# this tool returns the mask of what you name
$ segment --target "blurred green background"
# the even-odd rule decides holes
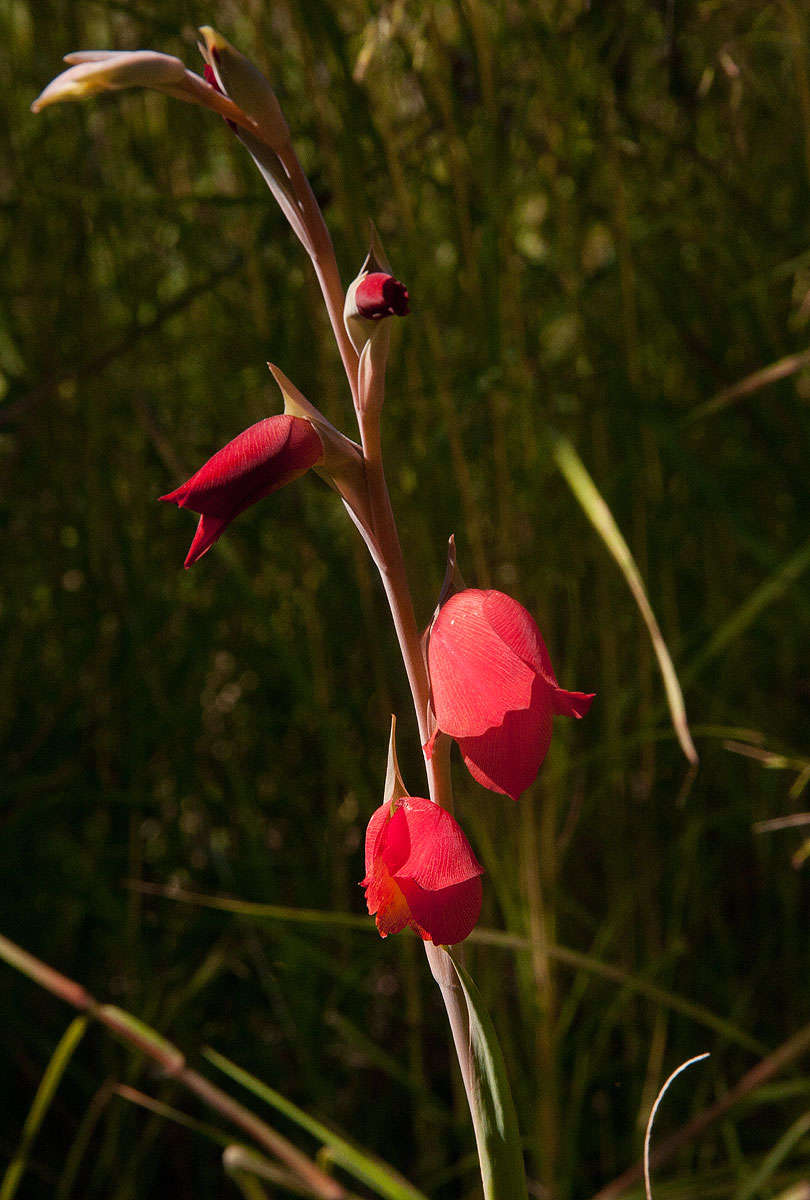
[[[513,934],[512,942],[471,941],[468,962],[488,1001],[508,1059],[534,1197],[590,1197],[638,1158],[646,1115],[664,1076],[687,1056],[713,1052],[674,1086],[659,1116],[660,1139],[725,1095],[760,1060],[810,1023],[807,827],[762,831],[755,824],[806,811],[810,737],[810,487],[810,10],[800,0],[588,3],[575,0],[226,0],[206,9],[182,0],[0,0],[0,238],[0,468],[1,931],[94,992],[151,1022],[190,1056],[210,1044],[386,1159],[435,1200],[478,1196],[473,1146],[437,991],[413,936],[379,941],[371,921],[343,926],[230,914],[138,890],[137,883],[333,913],[362,914],[363,828],[381,796],[389,713],[400,714],[400,762],[412,792],[425,787],[412,712],[380,586],[344,511],[315,477],[302,480],[242,516],[201,564],[181,569],[197,518],[155,502],[240,430],[280,408],[268,357],[349,434],[352,412],[312,272],[244,150],[219,118],[156,94],[127,93],[29,115],[28,107],[71,49],[151,47],[199,67],[194,28],[209,21],[258,62],[274,82],[334,238],[345,282],[359,269],[373,217],[414,310],[395,330],[385,422],[388,470],[420,622],[428,621],[442,579],[446,538],[454,531],[467,585],[503,588],[537,615],[562,685],[599,693],[587,721],[559,722],[540,782],[517,804],[478,788],[457,763],[458,815],[487,870],[482,928]],[[215,1143],[127,1103],[113,1089],[124,1081],[208,1121],[212,1115],[95,1027],[79,1045],[33,1147],[19,1197],[238,1197]],[[795,1057],[659,1170],[656,1197],[808,1197],[810,1060]],[[624,580],[547,452],[550,428],[572,441],[632,548],[677,667],[702,765],[693,781],[672,732],[651,643]],[[0,965],[0,1167],[14,1152],[39,1079],[73,1013],[31,982]],[[285,1122],[278,1125],[309,1152],[316,1143]]]

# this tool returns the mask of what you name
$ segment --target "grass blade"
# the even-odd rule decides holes
[[[86,1029],[88,1022],[87,1017],[79,1016],[72,1021],[60,1040],[43,1075],[24,1125],[18,1151],[9,1164],[0,1187],[0,1200],[12,1200],[24,1172],[31,1147],[70,1060]]]
[[[425,1196],[388,1164],[355,1145],[301,1109],[264,1083],[217,1052],[209,1048],[203,1053],[209,1062],[319,1140],[329,1151],[333,1161],[355,1177],[374,1189],[378,1195],[388,1200],[428,1200]]]
[[[674,730],[684,753],[691,764],[697,765],[698,757],[689,729],[681,687],[670,655],[654,613],[651,607],[639,572],[629,548],[614,519],[612,514],[572,444],[561,435],[555,435],[552,445],[552,453],[557,465],[583,510],[619,566],[647,627],[663,678]]]

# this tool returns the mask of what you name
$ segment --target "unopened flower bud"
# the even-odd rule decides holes
[[[81,100],[104,91],[140,86],[164,90],[175,89],[183,85],[186,75],[184,64],[173,56],[151,51],[116,52],[96,51],[67,55],[67,61],[74,63],[49,84],[31,106],[36,113],[46,106],[63,101]]]
[[[344,322],[350,338],[359,356],[366,344],[379,328],[381,320],[392,315],[403,316],[409,313],[409,296],[407,288],[383,268],[372,248],[360,272],[347,289],[344,307]]]
[[[277,151],[288,145],[290,138],[289,129],[271,84],[252,62],[210,26],[202,26],[200,32],[204,41],[200,48],[215,78],[215,85],[255,121],[258,133],[267,144]]]
[[[357,313],[364,318],[376,320],[393,315],[402,316],[409,314],[409,296],[406,286],[389,274],[381,272],[374,272],[363,277],[358,284],[354,297]]]

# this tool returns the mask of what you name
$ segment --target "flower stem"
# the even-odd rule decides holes
[[[382,377],[369,381],[368,391],[375,393],[376,404],[358,406],[358,418],[365,461],[371,523],[378,553],[375,557],[386,594],[412,694],[421,744],[425,745],[429,737],[428,718],[429,692],[427,669],[417,626],[399,537],[384,473],[380,426],[380,415],[384,386],[385,354],[377,357]],[[472,1116],[476,1095],[481,1086],[477,1066],[471,1052],[469,1016],[465,997],[452,963],[445,949],[425,940],[424,948],[431,971],[440,989],[446,1010],[464,1086]],[[438,738],[433,756],[425,761],[430,798],[452,812],[453,800],[450,766],[450,741],[445,738]]]
[[[311,241],[310,257],[319,283],[355,405],[358,397],[358,356],[346,330],[343,316],[344,294],[331,236],[309,182],[291,145],[279,152],[279,158],[287,174],[302,211],[304,225]]]

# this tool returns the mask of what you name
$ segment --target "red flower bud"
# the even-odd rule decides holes
[[[465,939],[478,921],[482,900],[481,867],[459,825],[449,812],[426,798],[403,796],[393,804],[386,802],[375,811],[368,825],[365,848],[366,877],[363,882],[369,914],[376,915],[377,928],[383,938],[410,925],[424,941],[450,945]]]
[[[354,296],[356,311],[363,318],[376,320],[393,315],[402,316],[409,314],[409,296],[406,286],[389,274],[382,272],[373,272],[361,279],[357,286]]]
[[[228,524],[247,508],[301,475],[322,460],[324,451],[320,437],[307,419],[282,414],[264,419],[241,433],[211,458],[185,483],[160,499],[202,514],[184,565],[186,569],[204,554],[218,539]]]
[[[453,594],[440,610],[429,633],[428,660],[433,705],[438,728],[424,750],[431,755],[437,734],[442,731],[456,740],[471,775],[486,787],[516,800],[535,778],[550,746],[554,713],[582,718],[588,711],[594,694],[567,692],[558,686],[547,650],[535,621],[519,603],[499,591],[470,589]]]

